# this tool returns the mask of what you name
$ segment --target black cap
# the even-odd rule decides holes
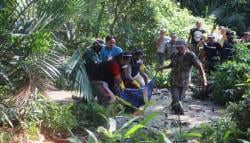
[[[101,47],[105,46],[104,42],[105,43],[104,41],[100,39],[96,39],[94,43],[95,43],[99,46],[103,46]]]
[[[132,54],[135,55],[143,55],[143,51],[140,49],[136,49],[134,50],[133,50]]]
[[[226,31],[226,35],[229,36],[231,36],[235,34],[231,31]]]
[[[114,57],[120,57],[124,59],[129,59],[133,56],[132,55],[130,52],[129,52],[126,51],[122,52],[116,56]]]

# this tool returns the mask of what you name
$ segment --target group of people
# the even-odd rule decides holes
[[[201,21],[196,21],[195,27],[190,30],[189,36],[187,41],[178,37],[176,33],[172,33],[170,37],[166,36],[166,31],[163,27],[160,31],[160,35],[156,42],[156,49],[157,70],[160,71],[167,68],[172,68],[170,77],[172,99],[171,108],[174,114],[184,114],[184,111],[181,102],[186,90],[187,90],[191,79],[191,72],[193,66],[197,68],[201,76],[203,83],[203,87],[206,91],[207,83],[205,72],[206,71],[209,75],[211,71],[215,71],[218,64],[232,58],[234,54],[234,50],[233,49],[235,42],[233,38],[233,33],[224,27],[220,27],[218,33],[210,34],[206,36],[207,31],[203,29]],[[142,60],[143,52],[141,49],[135,49],[129,53],[116,45],[116,36],[108,35],[105,42],[97,38],[92,45],[86,49],[84,55],[86,70],[92,86],[94,94],[98,97],[98,101],[103,104],[110,104],[114,99],[114,95],[119,95],[126,88],[140,88],[144,86],[148,83],[148,78],[144,71],[145,67]],[[242,37],[241,43],[242,42],[250,43],[250,33],[246,31]],[[170,64],[164,65],[164,60],[170,60]]]
[[[219,27],[219,32],[211,34],[206,37],[206,30],[203,29],[201,21],[197,20],[195,24],[195,28],[192,28],[190,31],[187,42],[183,39],[178,39],[176,34],[174,33],[169,37],[166,36],[166,31],[163,27],[160,32],[160,35],[156,43],[156,55],[158,70],[162,70],[168,68],[172,68],[170,81],[171,85],[171,89],[172,99],[171,107],[172,111],[176,114],[184,114],[183,108],[181,104],[181,101],[187,89],[191,79],[191,72],[192,66],[196,67],[199,71],[202,78],[204,91],[207,87],[207,80],[205,74],[205,69],[209,75],[211,71],[215,71],[218,64],[232,58],[234,54],[234,50],[233,49],[236,42],[233,37],[233,32],[223,27]],[[250,32],[245,32],[242,36],[240,42],[250,43]],[[163,65],[165,60],[170,60],[170,65]]]
[[[142,59],[143,55],[143,51],[139,49],[136,49],[131,52],[123,51],[124,50],[116,45],[116,37],[112,36],[113,35],[108,35],[105,42],[97,38],[92,45],[86,49],[84,55],[86,70],[93,89],[94,95],[97,95],[98,101],[102,104],[110,104],[114,99],[114,95],[120,95],[120,92],[126,88],[139,88],[145,85],[148,81],[147,76],[144,71],[144,65]]]

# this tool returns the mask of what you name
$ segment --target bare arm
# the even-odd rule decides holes
[[[198,67],[197,67],[201,76],[203,80],[203,86],[206,87],[207,85],[207,81],[204,69],[201,63],[199,63]]]
[[[169,64],[164,66],[158,67],[157,71],[158,70],[159,71],[170,68],[172,67],[172,63]]]
[[[132,69],[131,65],[127,65],[129,66],[125,69],[124,70],[125,77],[128,79],[133,80],[133,77],[131,75]]]
[[[188,38],[187,43],[190,43],[192,38],[191,32],[190,31]]]

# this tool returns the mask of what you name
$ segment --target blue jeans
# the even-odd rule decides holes
[[[157,65],[163,65],[165,59],[165,55],[166,54],[162,53],[157,52],[156,55]]]

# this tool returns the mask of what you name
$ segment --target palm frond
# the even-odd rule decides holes
[[[81,48],[78,48],[73,54],[66,67],[66,73],[71,77],[73,88],[75,89],[78,96],[82,97],[88,101],[92,100],[93,99],[92,90],[89,79],[88,78],[85,68],[83,59],[82,58],[82,54],[83,52]]]

